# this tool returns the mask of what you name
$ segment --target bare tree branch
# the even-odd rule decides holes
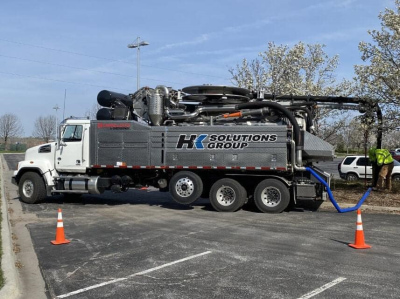
[[[23,133],[23,130],[22,125],[19,119],[16,115],[12,114],[6,114],[0,117],[0,138],[4,139],[5,148],[7,148],[7,143],[9,139],[9,138],[18,136],[19,135]]]

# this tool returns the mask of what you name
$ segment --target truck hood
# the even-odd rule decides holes
[[[41,145],[29,148],[25,153],[25,161],[29,160],[48,159],[54,156],[56,142],[52,142],[52,143],[43,144]]]

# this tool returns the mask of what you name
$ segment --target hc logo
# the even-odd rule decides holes
[[[190,139],[186,139],[186,134],[181,134],[179,137],[178,144],[177,142],[176,148],[178,149],[182,149],[185,144],[186,146],[186,148],[189,149],[193,149],[194,146],[197,149],[204,149],[204,146],[202,142],[208,135],[209,134],[202,134],[198,136],[195,134],[191,134],[189,138]]]

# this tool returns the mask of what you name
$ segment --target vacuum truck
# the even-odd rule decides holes
[[[163,192],[168,192],[177,203],[189,205],[201,197],[208,198],[214,209],[223,212],[237,211],[251,199],[261,212],[278,213],[293,205],[305,203],[316,208],[327,198],[326,186],[314,178],[305,168],[311,168],[329,185],[331,176],[314,165],[317,161],[325,161],[334,159],[334,147],[314,134],[315,111],[321,107],[337,109],[354,109],[368,113],[379,110],[377,103],[357,98],[280,95],[267,94],[262,90],[258,91],[226,86],[198,85],[176,90],[165,86],[145,87],[127,95],[105,90],[98,93],[97,102],[103,107],[98,110],[96,120],[70,117],[60,123],[57,141],[28,149],[13,176],[12,181],[18,186],[21,200],[26,203],[36,203],[48,196],[61,194],[78,196],[82,194],[101,194],[107,190],[118,193],[145,186],[153,186]]]

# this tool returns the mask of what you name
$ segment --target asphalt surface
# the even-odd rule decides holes
[[[200,200],[192,207],[185,207],[174,203],[167,193],[134,190],[123,194],[107,193],[101,196],[84,196],[66,202],[62,196],[52,198],[35,205],[20,204],[25,216],[37,219],[28,224],[33,244],[46,285],[49,298],[72,298],[338,298],[398,298],[400,293],[399,281],[400,267],[400,242],[399,215],[362,214],[366,241],[373,248],[365,250],[356,250],[347,246],[354,241],[356,213],[313,212],[298,210],[276,214],[261,214],[249,207],[236,213],[220,213],[213,211],[207,200]],[[62,208],[66,238],[71,239],[71,244],[55,246],[50,243],[55,237],[58,208]],[[11,202],[19,204],[19,198],[10,190]],[[15,157],[7,155],[6,160],[12,161]]]

